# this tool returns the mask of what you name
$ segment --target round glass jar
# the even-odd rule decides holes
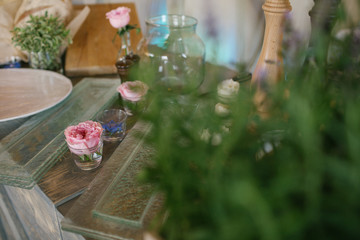
[[[154,73],[155,83],[165,87],[169,91],[179,93],[185,93],[190,92],[196,89],[200,86],[204,79],[205,57],[205,46],[203,42],[196,33],[197,20],[192,17],[181,15],[173,15],[163,15],[150,18],[146,21],[147,29],[146,35],[142,42],[140,51],[143,55],[141,59],[147,62]]]

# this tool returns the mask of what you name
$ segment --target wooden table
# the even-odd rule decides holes
[[[75,85],[72,95],[61,105],[27,119],[16,129],[0,140],[3,145],[14,148],[13,152],[17,152],[15,148],[25,139],[27,143],[35,153],[39,151],[37,145],[45,144],[40,152],[34,156],[34,163],[43,163],[43,157],[57,152],[58,156],[48,160],[49,169],[36,170],[36,177],[34,181],[39,180],[32,189],[28,190],[20,187],[13,187],[0,184],[0,194],[8,203],[17,207],[9,209],[11,216],[19,216],[22,221],[17,222],[16,229],[30,235],[36,239],[81,239],[81,235],[73,235],[76,233],[96,239],[142,239],[144,229],[148,226],[160,208],[162,203],[161,199],[143,194],[144,186],[138,186],[135,176],[152,153],[143,143],[138,132],[144,132],[144,137],[149,129],[148,125],[135,120],[128,125],[131,130],[122,143],[105,143],[103,161],[100,167],[91,172],[83,172],[77,169],[67,148],[60,145],[64,144],[63,129],[73,121],[82,121],[93,118],[95,114],[104,107],[108,108],[117,104],[118,95],[110,96],[116,93],[117,78],[112,79],[98,78],[85,78]],[[236,73],[225,68],[207,64],[206,69],[206,75],[202,90],[206,92],[210,79],[221,80],[233,77]],[[49,226],[53,226],[54,231],[49,231]],[[14,186],[18,186],[18,182],[13,182]],[[5,232],[11,228],[5,226]],[[0,220],[4,220],[2,216],[0,211]],[[50,136],[49,131],[55,133]],[[34,185],[29,183],[25,187]],[[2,125],[5,129],[8,125]]]
[[[116,33],[116,29],[111,26],[108,19],[106,19],[105,14],[111,10],[118,8],[116,7],[124,6],[131,9],[130,16],[130,24],[140,26],[139,21],[134,3],[123,3],[121,4],[101,4],[89,5],[90,12],[87,18],[75,36],[72,43],[68,48],[66,53],[65,70],[65,74],[68,76],[91,76],[103,74],[116,74],[116,69],[115,64],[117,53],[121,46],[121,40],[118,35],[113,43],[112,41]],[[142,33],[138,34],[133,29],[130,33],[132,46],[135,48],[142,37]],[[75,10],[79,10],[84,8],[84,5],[74,5]]]

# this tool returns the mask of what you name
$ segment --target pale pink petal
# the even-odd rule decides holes
[[[129,8],[125,7],[120,7],[116,9],[106,13],[106,18],[109,19],[110,24],[115,28],[120,28],[124,27],[128,24],[130,20],[130,16],[129,14],[131,10]]]
[[[146,95],[148,90],[148,86],[144,83],[140,81],[136,80],[138,81],[129,82],[125,82],[120,85],[117,89],[117,90],[121,95],[122,98],[129,101],[136,102],[140,100]]]
[[[100,141],[103,129],[100,123],[91,121],[86,121],[79,124],[75,126],[70,126],[65,129],[64,134],[70,150],[74,153],[79,155],[88,154],[96,151],[98,149],[91,149],[98,145]]]

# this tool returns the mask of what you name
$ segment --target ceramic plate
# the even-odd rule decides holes
[[[64,76],[55,72],[43,70],[27,69],[0,69],[0,122],[26,117],[46,110],[56,105],[65,99],[72,92],[72,84],[70,80]]]

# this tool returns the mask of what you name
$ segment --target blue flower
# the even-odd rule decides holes
[[[102,125],[103,128],[107,131],[113,134],[117,132],[119,132],[123,131],[122,125],[124,124],[122,123],[118,123],[112,120],[111,121],[107,123]]]

